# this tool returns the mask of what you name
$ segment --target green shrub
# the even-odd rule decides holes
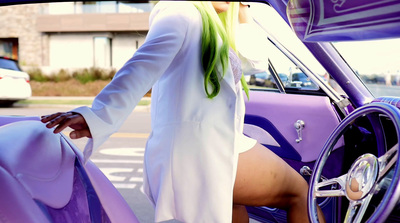
[[[70,73],[66,70],[64,69],[60,69],[58,73],[50,75],[51,81],[56,82],[61,82],[69,80],[72,78]]]
[[[92,67],[93,68],[86,69],[86,68],[81,70],[75,71],[72,75],[75,79],[84,84],[90,82],[98,80],[111,80],[115,74],[116,72],[114,69],[110,70]]]
[[[73,78],[77,80],[83,84],[94,81],[99,80],[111,80],[116,73],[116,69],[105,69],[92,67],[88,69],[86,68],[77,70],[72,72],[72,73],[65,69],[62,69],[55,73],[49,75],[45,75],[40,68],[33,68],[27,71],[32,81],[43,82],[51,81],[52,82],[58,82],[67,81]]]
[[[30,76],[30,80],[36,81],[39,82],[44,82],[49,81],[49,78],[45,75],[43,73],[41,70],[42,69],[36,68],[32,68],[26,71],[29,75]]]

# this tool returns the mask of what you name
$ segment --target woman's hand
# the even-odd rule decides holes
[[[69,135],[71,139],[76,139],[84,137],[88,137],[90,138],[92,137],[88,126],[83,116],[77,113],[71,112],[58,112],[60,113],[55,113],[50,115],[42,116],[40,120],[44,123],[48,123],[46,125],[47,128],[51,128],[56,127],[53,132],[58,133],[62,132],[65,128],[69,127],[73,129],[75,131],[72,131]]]

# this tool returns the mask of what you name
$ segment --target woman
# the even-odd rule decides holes
[[[226,2],[159,2],[150,14],[150,28],[145,42],[117,73],[114,78],[95,99],[91,107],[80,107],[70,112],[54,114],[41,118],[48,128],[56,127],[54,132],[58,133],[68,126],[74,129],[69,136],[74,139],[84,137],[90,138],[84,152],[86,158],[113,133],[117,130],[146,92],[152,87],[152,106],[151,110],[152,128],[146,147],[144,161],[144,191],[155,207],[156,222],[175,219],[185,222],[248,222],[247,213],[243,205],[264,205],[287,209],[289,222],[308,222],[306,207],[307,185],[304,179],[273,153],[243,134],[244,103],[241,84],[242,76],[239,59],[235,53],[235,26],[238,20],[238,4]]]

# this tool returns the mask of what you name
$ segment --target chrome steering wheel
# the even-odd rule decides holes
[[[400,120],[400,110],[393,105],[382,103],[371,103],[356,110],[346,117],[331,134],[324,146],[319,157],[316,162],[310,181],[308,197],[308,211],[311,222],[318,222],[317,209],[317,198],[334,197],[342,198],[347,198],[349,203],[344,220],[345,223],[374,222],[385,222],[399,200],[400,194],[400,186],[399,182],[400,176],[399,158]],[[370,153],[366,153],[360,156],[354,161],[346,174],[331,179],[327,179],[322,176],[322,170],[336,143],[342,136],[347,129],[354,123],[357,118],[372,114],[372,113],[385,116],[392,121],[396,130],[397,144],[378,157]],[[370,204],[374,198],[379,201],[379,205],[372,211],[368,210],[369,219],[363,219]],[[381,134],[376,134],[377,142],[381,142],[385,139],[377,139],[380,137],[385,137]]]

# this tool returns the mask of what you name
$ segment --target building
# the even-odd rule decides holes
[[[19,60],[21,65],[25,67],[39,67],[45,72],[52,72],[61,69],[70,69],[94,67],[119,69],[133,54],[138,47],[143,43],[148,30],[148,20],[153,4],[146,1],[131,3],[134,1],[109,1],[105,2],[68,2],[37,4],[30,4],[18,6],[0,7],[0,56],[7,56]]]

